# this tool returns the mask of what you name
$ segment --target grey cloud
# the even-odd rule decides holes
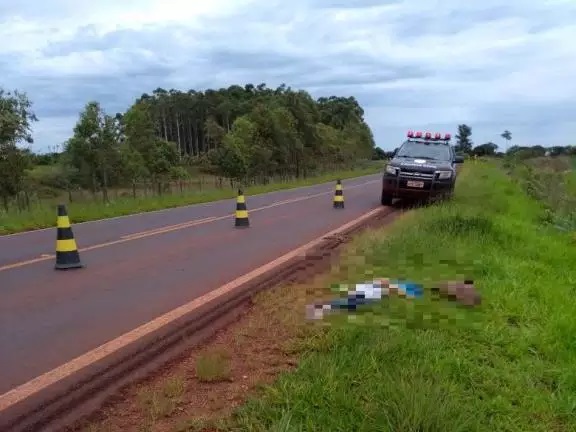
[[[395,32],[395,36],[400,39],[404,39],[408,40],[430,35],[439,36],[445,36],[461,32],[467,30],[473,25],[481,25],[493,21],[513,16],[513,10],[509,6],[499,5],[499,6],[471,11],[466,9],[450,10],[445,13],[439,12],[436,16],[429,19],[420,15],[413,16],[409,16],[393,25]]]
[[[520,1],[505,3],[489,0],[480,2],[471,2],[460,7],[448,8],[438,7],[429,18],[416,9],[401,15],[396,21],[390,24],[394,30],[395,36],[400,39],[407,40],[429,36],[447,36],[465,31],[473,27],[485,25],[498,21],[509,19],[522,19],[528,28],[528,32],[537,33],[548,30],[562,23],[571,24],[576,16],[576,5],[567,5],[567,9],[572,9],[573,14],[567,13],[565,8],[555,8],[536,2],[532,3]],[[382,11],[382,16],[386,17],[386,12]]]
[[[537,104],[525,103],[520,106],[513,100],[506,102],[497,104],[493,103],[483,105],[481,108],[477,108],[478,114],[478,124],[493,124],[496,117],[499,123],[504,124],[508,123],[523,127],[534,128],[548,127],[557,123],[571,123],[576,125],[576,106],[571,102],[541,103]]]
[[[416,67],[402,66],[391,64],[382,63],[374,64],[372,68],[367,68],[354,70],[354,63],[339,73],[330,73],[329,67],[321,71],[326,75],[323,77],[317,76],[305,81],[307,86],[320,86],[329,87],[338,86],[342,87],[364,85],[391,83],[402,80],[420,79],[432,76],[431,72],[422,67]]]
[[[487,25],[493,22],[512,18],[523,19],[528,27],[528,32],[537,33],[551,29],[562,22],[571,23],[572,19],[552,8],[543,7],[537,4],[527,5],[521,10],[510,4],[488,4],[484,6],[480,2],[473,7],[466,7],[459,9],[451,9],[444,12],[440,10],[428,19],[419,14],[415,14],[393,24],[395,34],[398,38],[407,40],[427,36],[444,36],[463,32],[475,26]]]
[[[303,66],[307,61],[301,57],[273,52],[262,52],[250,50],[238,49],[218,49],[204,53],[204,59],[216,68],[246,69],[255,70],[262,68],[276,69],[289,67],[293,65]]]
[[[325,18],[326,9],[353,9],[399,3],[370,0],[350,1],[338,0],[296,1],[317,8],[296,16],[293,11],[274,0],[246,15],[202,20],[203,28],[189,29],[170,25],[150,27],[140,30],[119,30],[100,37],[92,26],[81,27],[72,40],[50,44],[42,53],[45,57],[59,57],[85,51],[101,51],[113,58],[122,71],[118,74],[95,69],[87,75],[51,76],[39,70],[38,76],[22,76],[16,57],[0,59],[0,68],[7,80],[30,93],[40,118],[66,118],[71,131],[73,119],[88,100],[99,100],[108,112],[123,111],[139,96],[156,88],[200,89],[224,87],[233,84],[266,82],[271,88],[283,83],[295,88],[307,88],[315,97],[333,94],[356,97],[363,106],[379,143],[385,148],[394,148],[404,138],[404,128],[430,128],[454,133],[458,123],[470,122],[474,129],[474,141],[478,143],[496,139],[500,129],[509,128],[520,137],[554,132],[552,125],[562,123],[567,129],[576,115],[575,108],[570,104],[520,105],[514,101],[498,103],[474,100],[475,84],[505,76],[516,62],[529,58],[536,45],[527,45],[501,50],[491,61],[467,66],[459,63],[457,59],[438,59],[444,66],[436,69],[434,65],[401,63],[385,57],[375,58],[340,45],[355,36]],[[559,20],[561,13],[550,8],[534,17],[538,7],[524,3],[524,11],[514,7],[514,1],[504,6],[491,0],[439,13],[433,17],[422,16],[411,1],[406,12],[394,10],[394,17],[380,10],[371,11],[366,28],[350,29],[362,31],[380,20],[399,42],[418,37],[458,33],[470,27],[509,17],[525,18],[533,31],[543,31]],[[414,87],[382,89],[377,84],[414,81]],[[421,82],[449,83],[449,91],[431,84],[422,89]],[[289,50],[284,52],[274,40],[281,37],[289,43]],[[307,52],[309,41],[321,47],[316,53]],[[42,140],[48,139],[50,128],[42,127]],[[294,29],[276,28],[277,24],[292,24]],[[434,114],[436,124],[426,117],[427,113]],[[142,54],[143,49],[154,56]],[[59,136],[63,126],[59,123]],[[550,139],[562,140],[557,136]]]
[[[398,4],[403,2],[403,0],[311,0],[309,5],[321,8],[353,9],[358,9],[377,6],[381,6],[389,4]]]
[[[108,112],[124,111],[135,98],[160,86],[170,87],[170,69],[152,68],[140,68],[137,72],[116,76],[107,76],[95,74],[91,76],[73,77],[57,77],[35,76],[21,81],[16,87],[25,90],[33,102],[33,107],[41,122],[43,118],[68,117],[76,115],[85,105],[90,100],[98,100]]]
[[[36,0],[20,0],[16,2],[8,1],[4,1],[0,3],[0,18],[10,18],[14,16],[39,17],[44,17],[57,16],[59,12],[59,8],[55,7],[51,2],[39,2]]]
[[[114,47],[121,47],[126,50],[145,48],[153,49],[158,52],[162,52],[161,48],[171,42],[172,34],[169,30],[150,27],[140,31],[129,29],[123,29],[108,33],[102,36],[98,35],[96,28],[92,25],[87,25],[79,28],[72,38],[66,41],[55,42],[50,44],[42,50],[42,54],[49,56],[62,56],[81,51],[104,51]]]
[[[232,71],[236,70],[251,71],[255,74],[264,71],[268,75],[273,75],[277,80],[290,82],[294,85],[310,87],[349,86],[357,84],[366,84],[396,81],[400,79],[421,78],[429,76],[432,72],[422,67],[412,67],[394,64],[384,61],[377,61],[366,56],[358,55],[322,60],[312,60],[292,55],[288,55],[271,52],[261,52],[247,51],[228,49],[230,50],[218,50],[209,54],[208,58],[211,69]]]

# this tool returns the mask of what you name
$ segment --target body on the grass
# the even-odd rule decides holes
[[[353,290],[348,290],[346,285],[340,285],[339,291],[347,292],[347,296],[337,298],[327,303],[316,305],[309,305],[307,308],[307,316],[311,319],[321,319],[326,311],[345,310],[356,310],[358,306],[378,302],[390,295],[397,295],[401,297],[414,298],[422,296],[423,292],[422,286],[413,282],[384,279],[376,279],[371,282],[356,284]]]

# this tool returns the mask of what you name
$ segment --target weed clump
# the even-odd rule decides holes
[[[211,350],[199,356],[196,361],[196,375],[198,380],[202,382],[215,382],[228,380],[230,377],[230,355],[227,351],[221,350]]]

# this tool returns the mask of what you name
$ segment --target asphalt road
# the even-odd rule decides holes
[[[346,223],[379,206],[381,174],[343,181],[345,210],[332,209],[334,183],[246,197],[251,226],[248,230],[234,229],[235,199],[74,225],[73,215],[69,215],[85,269],[66,272],[53,270],[54,258],[42,256],[54,253],[56,230],[52,229],[0,237],[0,395],[5,392],[169,311],[226,283]]]

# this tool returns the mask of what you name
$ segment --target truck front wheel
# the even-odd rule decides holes
[[[392,205],[393,198],[392,196],[387,194],[383,191],[382,190],[381,199],[381,205],[385,206],[389,206]]]

